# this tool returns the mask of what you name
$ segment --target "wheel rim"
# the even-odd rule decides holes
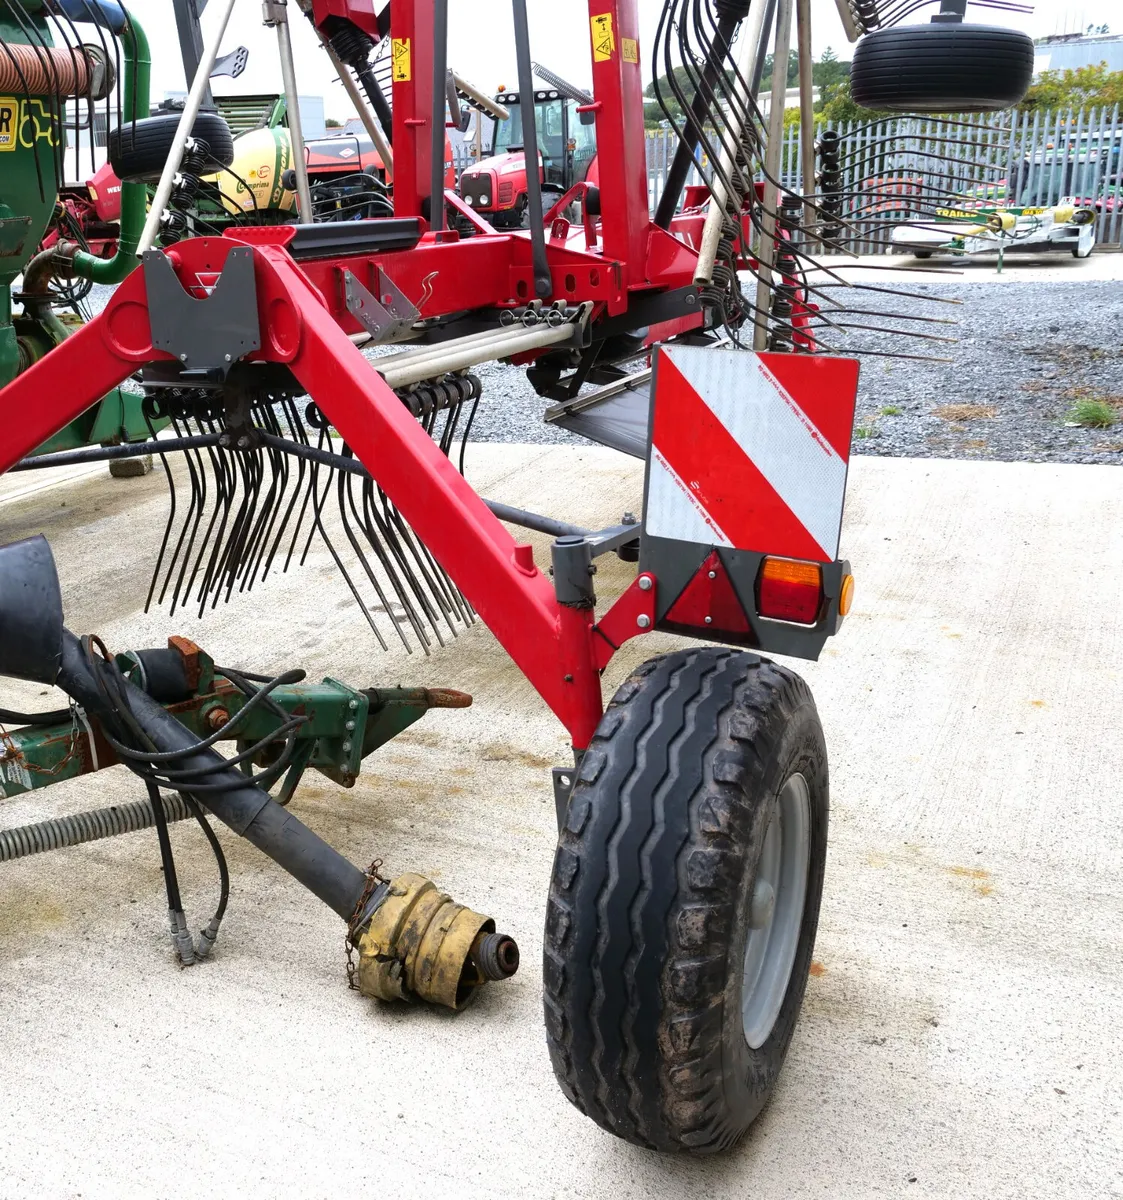
[[[742,997],[742,1016],[745,1039],[752,1049],[758,1049],[768,1040],[787,992],[800,937],[808,881],[810,852],[810,797],[807,781],[797,772],[784,783],[768,827],[749,903],[750,930],[745,952]]]

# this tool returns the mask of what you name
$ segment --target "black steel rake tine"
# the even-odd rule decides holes
[[[234,460],[241,484],[241,498],[228,534],[216,577],[216,585],[211,596],[211,607],[215,609],[220,601],[228,602],[232,595],[242,561],[242,557],[255,512],[260,481],[257,470],[258,465],[253,454],[246,452],[235,452]],[[225,588],[225,597],[221,594]]]
[[[201,503],[206,494],[201,489],[189,456],[185,456],[185,460],[188,470],[190,489],[190,500],[176,544],[168,564],[167,572],[158,599],[158,603],[163,603],[177,565],[182,561],[183,548],[189,531],[192,527],[192,516],[199,512]],[[172,427],[178,438],[191,434],[191,424],[186,418],[181,425],[178,419],[173,416]],[[175,611],[178,594],[177,590],[173,589],[171,605],[171,612]]]
[[[173,597],[170,611],[174,612],[183,594],[181,590],[185,573],[189,565],[192,549],[204,514],[207,499],[206,470],[200,451],[194,451],[197,461],[192,461],[192,452],[188,452],[185,459],[192,486],[192,502],[174,558],[181,565],[173,591]],[[185,421],[185,432],[190,432],[190,423]],[[190,537],[183,540],[190,524]],[[165,591],[170,578],[169,569],[169,580],[165,580]],[[202,429],[197,422],[196,427]]]
[[[194,564],[183,592],[184,604],[194,595],[200,603],[200,616],[204,606],[203,602],[210,569],[223,535],[231,504],[231,487],[230,470],[226,452],[217,445],[206,448],[215,483],[215,506],[198,549]],[[196,581],[205,559],[208,565],[199,584],[198,592],[194,593]],[[214,430],[213,422],[200,420],[199,424],[210,432]]]
[[[157,582],[174,523],[177,509],[177,495],[171,471],[165,453],[156,450],[162,464],[169,491],[169,511],[159,551],[153,570],[144,608],[146,614],[150,609]],[[156,431],[146,411],[142,410],[151,440],[157,441]]]
[[[402,542],[399,526],[384,520],[378,511],[375,501],[375,490],[373,480],[367,475],[363,480],[363,507],[364,525],[369,540],[376,528],[382,530],[384,544],[397,562],[400,572],[419,604],[438,643],[442,647],[446,644],[439,627],[443,612],[433,593],[430,581],[422,569],[420,579],[406,547]]]
[[[261,576],[263,580],[268,576],[296,506],[304,490],[304,482],[307,471],[305,459],[297,457],[296,462],[296,478],[289,501],[265,561]],[[283,430],[274,413],[274,434],[283,437]],[[291,471],[290,455],[285,455],[286,484]],[[287,410],[282,403],[282,409],[288,417]]]
[[[393,624],[407,652],[411,653],[412,649],[397,615],[393,610],[379,580],[369,564],[347,517],[347,509],[350,508],[362,529],[362,522],[355,508],[351,485],[352,475],[337,471],[336,489],[339,513],[344,530],[354,552],[374,589],[385,612]],[[367,541],[376,557],[388,576],[389,581],[410,624],[428,653],[428,644],[412,606],[408,601],[390,566],[385,548],[371,531],[363,528]]]

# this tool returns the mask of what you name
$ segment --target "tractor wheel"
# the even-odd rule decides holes
[[[1033,79],[1034,45],[1029,35],[1002,27],[937,22],[927,24],[892,26],[865,34],[856,45],[851,71],[851,92],[855,103],[874,109],[909,112],[985,112],[1009,108],[1021,102]]]
[[[827,845],[828,769],[821,725],[807,685],[788,669],[746,653],[706,646],[664,655],[640,666],[615,694],[577,771],[555,857],[545,932],[544,981],[547,1036],[554,1069],[565,1096],[603,1128],[635,1144],[662,1151],[718,1152],[743,1136],[773,1091],[801,1007],[817,928]]]
[[[109,131],[107,149],[110,165],[121,180],[147,180],[158,179],[175,144],[180,114],[174,111],[131,122],[125,122]],[[232,133],[225,119],[216,112],[200,112],[196,117],[191,136],[206,145],[208,154],[206,168],[209,173],[231,165],[234,155]]]

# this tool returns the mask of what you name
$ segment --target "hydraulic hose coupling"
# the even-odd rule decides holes
[[[363,994],[387,1001],[420,999],[454,1009],[461,1009],[485,982],[512,977],[519,967],[519,952],[513,938],[495,932],[495,921],[456,903],[423,876],[407,873],[394,879],[359,940],[358,986]]]

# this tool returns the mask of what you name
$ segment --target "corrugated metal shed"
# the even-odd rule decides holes
[[[1111,71],[1123,71],[1123,35],[1103,36],[1064,36],[1037,40],[1035,47],[1035,75],[1047,70],[1056,71],[1079,68],[1106,62]]]

